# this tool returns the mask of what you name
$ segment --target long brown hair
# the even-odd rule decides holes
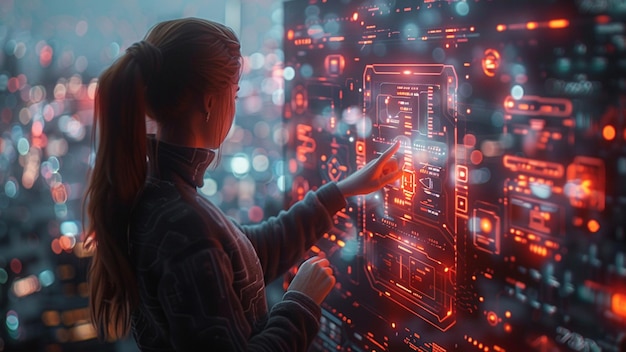
[[[99,337],[110,339],[127,335],[130,329],[131,316],[139,298],[136,278],[129,259],[129,230],[130,213],[147,176],[147,162],[148,154],[145,119],[148,115],[164,128],[186,114],[192,108],[201,108],[205,94],[210,94],[220,101],[211,111],[211,116],[227,117],[234,114],[234,98],[230,87],[238,81],[241,70],[240,43],[231,29],[215,22],[194,18],[186,18],[162,22],[153,27],[142,41],[134,44],[99,77],[95,102],[93,135],[95,154],[94,165],[90,173],[85,198],[85,247],[94,252],[89,272],[89,308]],[[213,125],[219,134],[222,127]]]

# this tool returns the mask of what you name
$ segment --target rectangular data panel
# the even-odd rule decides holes
[[[401,178],[373,193],[348,199],[348,206],[334,216],[334,225],[306,255],[324,252],[331,262],[338,283],[323,303],[322,328],[310,351],[618,351],[626,342],[626,228],[626,109],[626,8],[617,1],[515,1],[493,0],[459,1],[364,1],[314,0],[284,2],[284,118],[286,133],[285,191],[289,205],[325,183],[341,181],[378,157],[397,141],[401,148],[394,157],[403,172]]]

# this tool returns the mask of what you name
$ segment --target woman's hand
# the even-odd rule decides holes
[[[319,256],[312,257],[302,263],[299,268],[293,280],[287,290],[299,291],[309,297],[318,304],[320,304],[328,294],[334,285],[336,280],[329,265],[329,261],[325,257],[322,251]]]
[[[367,194],[378,190],[387,184],[394,182],[402,176],[402,170],[398,165],[398,161],[392,158],[395,153],[400,149],[400,143],[399,141],[390,147],[378,158],[368,163],[363,167],[339,182],[337,185],[345,197]]]

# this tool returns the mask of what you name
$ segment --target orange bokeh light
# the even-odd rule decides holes
[[[537,28],[538,28],[538,23],[536,22],[529,22],[526,24],[526,28],[529,30],[533,30]]]
[[[496,313],[492,311],[491,311],[487,313],[487,319],[488,323],[492,326],[496,326],[498,322],[498,317]]]
[[[626,294],[624,293],[614,293],[611,300],[612,311],[616,314],[622,317],[626,318]]]
[[[476,136],[473,134],[466,134],[463,138],[463,143],[468,147],[474,147],[476,144]]]
[[[61,253],[63,249],[61,248],[60,243],[58,238],[54,238],[51,243],[51,247],[52,251],[56,254],[60,254]]]
[[[480,164],[483,160],[483,153],[479,150],[475,150],[471,152],[470,157],[471,162],[475,165],[476,165]]]
[[[590,232],[595,233],[599,231],[600,227],[600,225],[598,221],[594,219],[592,219],[587,223],[587,227]]]
[[[556,19],[555,20],[551,20],[548,24],[549,28],[554,29],[565,28],[569,26],[569,21],[565,19]]]
[[[59,244],[61,248],[62,249],[67,251],[71,250],[74,246],[76,242],[75,238],[68,236],[61,236],[59,239]]]
[[[616,130],[614,126],[610,125],[605,125],[602,131],[602,135],[605,140],[609,141],[613,140],[616,136]]]

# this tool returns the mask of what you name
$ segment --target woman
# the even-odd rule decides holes
[[[391,157],[399,149],[396,144],[375,161],[340,182],[326,184],[277,216],[257,225],[241,226],[225,216],[219,209],[196,192],[202,186],[204,173],[227,134],[234,119],[236,93],[241,70],[240,44],[232,30],[220,24],[205,20],[189,18],[158,23],[142,41],[134,44],[100,76],[94,111],[96,156],[86,195],[87,245],[95,252],[89,274],[91,314],[100,336],[105,338],[125,336],[131,329],[141,351],[238,351],[253,350],[276,351],[305,351],[318,331],[321,303],[335,283],[328,261],[322,255],[311,258],[302,264],[281,301],[268,312],[264,285],[288,270],[321,235],[331,227],[332,215],[345,206],[345,197],[372,192],[397,179],[401,172]],[[145,115],[157,122],[156,136],[146,135]]]

